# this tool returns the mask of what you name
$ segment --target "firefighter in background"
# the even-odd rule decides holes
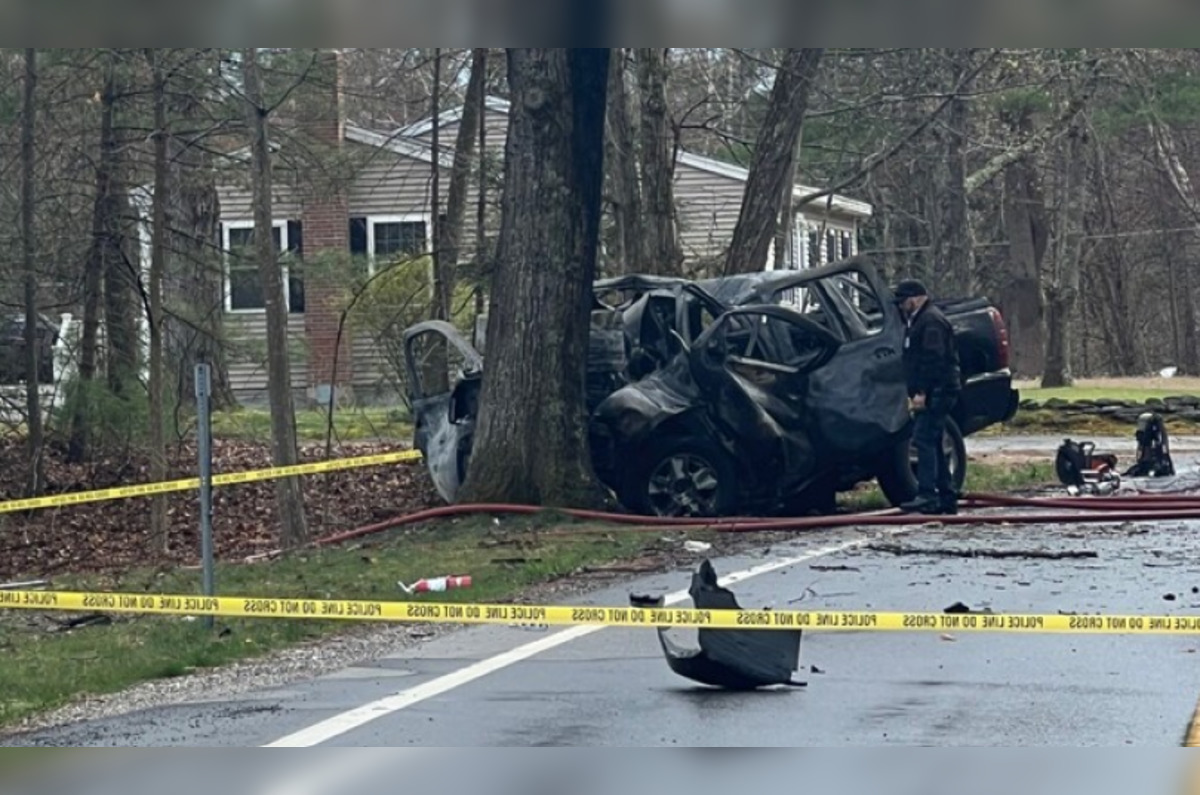
[[[918,492],[915,500],[900,506],[904,512],[934,515],[956,515],[959,498],[943,442],[949,417],[956,405],[961,391],[961,374],[952,326],[945,316],[932,302],[925,286],[918,280],[905,280],[895,289],[895,302],[904,313],[908,326],[903,357],[911,406],[915,416],[914,440],[918,456]]]

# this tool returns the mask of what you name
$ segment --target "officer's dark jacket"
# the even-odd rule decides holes
[[[960,389],[960,366],[952,327],[946,316],[928,300],[915,317],[910,321],[905,343],[904,362],[907,378],[909,395],[940,393],[945,394],[957,394]]]

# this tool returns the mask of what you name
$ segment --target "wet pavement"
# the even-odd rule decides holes
[[[483,627],[449,636],[385,659],[312,682],[236,701],[188,704],[10,741],[7,745],[116,747],[161,746],[262,747],[386,698],[392,702],[304,744],[340,747],[481,746],[1178,746],[1200,696],[1199,637],[1112,637],[851,633],[806,635],[801,655],[807,690],[748,694],[707,692],[670,673],[652,631],[602,629],[479,676],[453,681],[465,669],[562,632]],[[928,528],[880,539],[876,533],[837,532],[795,541],[755,556],[715,561],[721,576],[784,558],[821,555],[732,586],[744,607],[939,612],[956,603],[999,613],[1097,613],[1169,615],[1200,613],[1200,539],[1195,525],[966,529]],[[677,571],[592,595],[580,603],[623,606],[631,592],[661,594],[687,589],[691,571]],[[903,551],[938,549],[1097,553],[1096,560],[996,559],[894,554],[896,545]],[[397,693],[417,695],[397,709]]]

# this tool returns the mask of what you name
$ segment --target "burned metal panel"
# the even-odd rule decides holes
[[[670,668],[678,675],[707,686],[730,690],[747,691],[779,686],[803,687],[807,684],[793,678],[799,667],[803,630],[751,630],[699,629],[699,649],[687,649],[673,641],[670,630],[659,629],[660,643]],[[690,593],[696,608],[700,610],[742,610],[734,594],[720,585],[715,569],[709,561],[705,561],[693,577]],[[636,606],[662,605],[662,601],[633,596],[630,601]]]
[[[465,472],[465,457],[469,451],[476,420],[475,402],[477,398],[483,364],[482,357],[454,326],[442,321],[430,321],[412,326],[404,335],[405,355],[414,423],[414,445],[422,453],[433,482],[440,496],[449,503],[455,503]],[[460,367],[456,373],[447,372],[437,379],[438,388],[430,388],[428,377],[431,363],[423,360],[418,341],[425,336],[439,337],[446,346],[446,352],[455,351],[460,358]],[[451,357],[446,354],[437,366],[451,368]]]

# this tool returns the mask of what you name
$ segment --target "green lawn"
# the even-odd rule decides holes
[[[1022,399],[1043,402],[1052,399],[1071,401],[1109,399],[1143,403],[1148,400],[1191,395],[1200,395],[1200,379],[1186,378],[1170,379],[1149,378],[1145,379],[1100,379],[1080,380],[1072,387],[1060,389],[1041,389],[1037,382],[1019,382],[1015,385],[1021,392]]]

